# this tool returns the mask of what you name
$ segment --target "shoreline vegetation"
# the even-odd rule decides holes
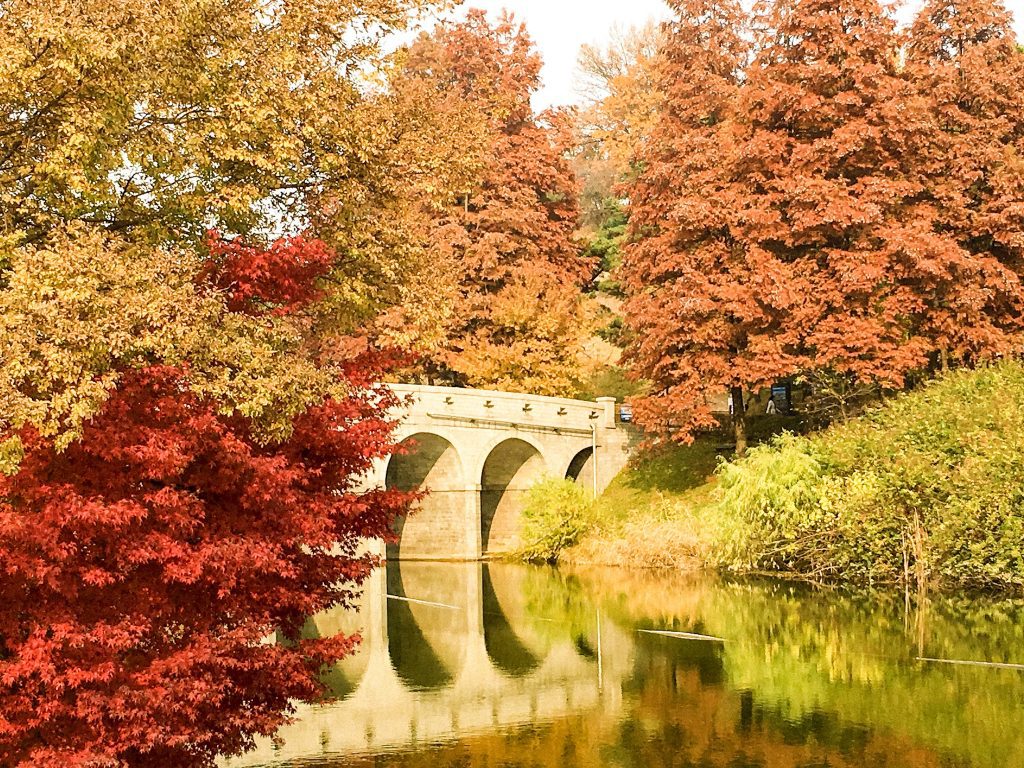
[[[1024,363],[1008,360],[973,370],[956,370],[916,390],[888,400],[859,416],[804,437],[784,432],[751,449],[745,458],[727,462],[717,455],[714,436],[699,437],[691,446],[675,446],[644,456],[626,469],[584,513],[575,502],[569,534],[561,529],[558,548],[546,558],[567,565],[600,565],[773,574],[838,585],[911,589],[961,589],[1020,594],[1024,586]],[[532,512],[552,490],[540,486],[527,513],[527,533],[533,537],[544,524]]]

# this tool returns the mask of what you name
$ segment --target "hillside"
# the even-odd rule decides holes
[[[740,571],[777,571],[828,582],[958,587],[1016,592],[1024,588],[1024,364],[1014,361],[970,371],[957,371],[917,391],[895,397],[868,414],[808,437],[784,435],[751,450],[745,459],[715,467],[714,448],[707,442],[673,450],[625,471],[597,503],[593,529],[564,559],[577,562],[719,567]]]

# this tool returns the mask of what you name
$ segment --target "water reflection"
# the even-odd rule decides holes
[[[482,603],[485,645],[489,658],[500,671],[513,678],[522,677],[533,671],[539,666],[542,656],[546,654],[547,648],[538,648],[535,653],[517,633],[502,606],[495,589],[490,567],[483,567],[482,582]],[[520,590],[505,589],[506,597],[513,598]],[[517,572],[506,568],[504,575],[507,587],[508,578]]]
[[[365,640],[360,652],[326,674],[336,701],[300,711],[297,722],[244,758],[225,761],[227,766],[521,766],[700,766],[704,768],[862,768],[1010,768],[1024,764],[1024,673],[922,664],[917,656],[1020,662],[1024,656],[1020,602],[936,601],[920,614],[905,615],[900,601],[879,597],[826,594],[782,583],[723,583],[711,579],[597,570],[568,573],[509,565],[407,563],[379,572],[365,593],[360,616],[338,612],[313,619],[309,630],[323,634],[363,627]],[[722,644],[649,633],[640,630],[690,632],[727,638]]]

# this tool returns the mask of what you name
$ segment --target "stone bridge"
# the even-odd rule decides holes
[[[520,520],[527,490],[543,477],[571,478],[587,488],[596,497],[625,465],[628,457],[628,433],[617,421],[615,398],[602,398],[594,402],[478,390],[392,384],[392,389],[405,399],[398,435],[404,450],[378,466],[370,480],[376,486],[429,492],[412,515],[398,522],[399,543],[387,546],[387,559],[470,560],[514,551],[520,543]]]

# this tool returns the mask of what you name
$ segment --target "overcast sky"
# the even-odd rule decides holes
[[[600,43],[608,38],[609,31],[616,25],[626,28],[641,25],[651,18],[666,19],[669,14],[663,0],[467,0],[464,8],[475,7],[495,13],[506,7],[525,23],[544,57],[543,89],[535,101],[538,107],[577,102],[579,98],[575,88],[577,52],[583,43]],[[1019,38],[1024,41],[1024,0],[1004,0],[1014,14]]]

